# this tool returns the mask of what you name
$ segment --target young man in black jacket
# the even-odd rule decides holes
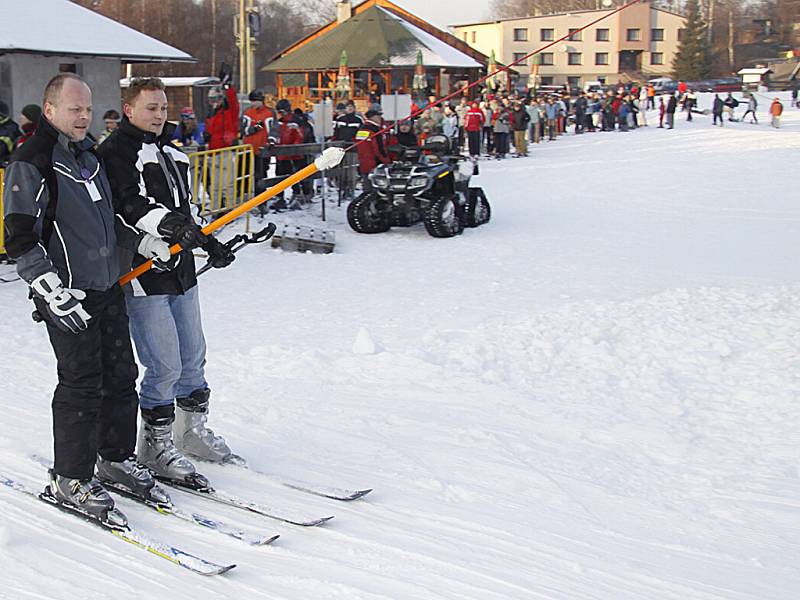
[[[124,226],[118,233],[109,182],[86,134],[91,120],[91,89],[78,75],[66,73],[54,77],[44,90],[44,114],[34,135],[12,155],[4,186],[5,242],[9,256],[16,259],[19,276],[29,283],[36,308],[43,319],[57,360],[58,380],[52,403],[55,464],[50,472],[50,490],[57,501],[72,506],[98,519],[124,525],[125,519],[94,474],[96,465],[99,478],[121,483],[139,495],[168,500],[134,456],[138,399],[135,388],[137,370],[131,345],[123,294],[117,282],[120,273],[116,244],[124,242],[149,257],[169,255],[167,245],[150,236],[130,235]]]
[[[193,249],[203,247],[213,267],[226,267],[234,260],[234,254],[212,236],[206,236],[194,220],[188,158],[170,142],[175,127],[167,122],[167,102],[163,82],[156,78],[133,79],[123,97],[123,121],[99,149],[108,171],[116,212],[133,231],[150,233],[170,244],[179,243],[183,249],[160,269],[153,269],[131,282],[126,298],[134,343],[145,372],[140,389],[140,402],[143,421],[138,448],[139,459],[159,477],[203,485],[208,484],[185,454],[219,462],[232,459],[233,455],[224,440],[205,427],[208,411],[210,392],[204,373],[206,346],[203,335]],[[133,268],[145,261],[147,256],[132,256]]]

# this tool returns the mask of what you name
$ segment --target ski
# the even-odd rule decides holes
[[[270,481],[271,482],[291,489],[326,498],[346,502],[355,500],[363,497],[373,491],[372,487],[355,490],[329,486],[325,486],[298,480],[283,478],[251,468],[241,457],[234,455],[235,459],[228,462],[223,463],[223,466],[240,468],[248,472]]]
[[[157,477],[160,481],[173,488],[226,505],[250,511],[272,519],[295,525],[306,527],[316,526],[331,520],[333,516],[314,518],[298,515],[291,515],[264,505],[252,502],[209,486],[202,486],[194,485],[190,482],[168,479]]]
[[[151,539],[127,525],[123,527],[99,519],[77,508],[59,501],[51,492],[49,486],[41,493],[35,491],[24,484],[0,474],[0,483],[11,489],[25,494],[60,510],[65,513],[78,517],[112,534],[122,540],[198,574],[209,576],[221,574],[235,568],[236,564],[224,565],[217,564],[198,557],[166,544]]]
[[[268,545],[278,539],[280,535],[264,536],[255,534],[240,530],[224,523],[194,512],[185,511],[174,505],[161,503],[150,499],[146,499],[131,492],[128,488],[117,483],[106,480],[100,480],[106,489],[150,508],[162,514],[173,516],[184,521],[204,527],[254,546]]]

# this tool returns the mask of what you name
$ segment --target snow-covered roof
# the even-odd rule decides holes
[[[481,63],[454,47],[442,41],[406,20],[400,20],[400,25],[410,32],[421,44],[423,63],[428,65],[447,66],[455,68],[460,67],[471,68],[482,67]],[[391,58],[394,65],[416,65],[416,52],[411,56],[396,55]],[[391,17],[398,18],[381,7],[377,7]]]
[[[114,58],[119,58],[125,62],[194,61],[193,57],[182,51],[106,17],[66,0],[0,0],[0,52],[26,52],[65,55],[83,55]]]
[[[738,71],[738,74],[743,75],[763,75],[767,73],[771,72],[771,69],[765,67],[763,68],[744,68]]]

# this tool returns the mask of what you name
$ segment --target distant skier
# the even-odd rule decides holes
[[[718,120],[720,126],[723,126],[723,111],[724,105],[723,101],[718,94],[715,94],[712,106],[713,121],[712,125],[716,125]]]
[[[756,112],[758,104],[754,93],[750,93],[748,100],[748,104],[746,112],[743,115],[741,120],[744,121],[748,114],[752,114],[751,123],[758,124]]]
[[[780,121],[783,110],[783,105],[780,101],[776,96],[771,104],[769,110],[771,117],[771,125],[775,128],[780,128]]]

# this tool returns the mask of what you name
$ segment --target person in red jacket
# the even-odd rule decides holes
[[[251,103],[250,107],[244,112],[242,129],[243,135],[243,143],[252,146],[254,154],[255,172],[258,179],[265,178],[269,167],[269,159],[264,159],[259,152],[262,147],[276,142],[268,138],[275,115],[273,109],[265,105],[265,96],[261,90],[253,90],[248,97]]]
[[[480,156],[481,142],[481,134],[485,121],[485,117],[483,111],[479,107],[478,103],[474,102],[467,112],[464,118],[464,129],[467,133],[468,139],[468,145],[470,157],[476,159]]]
[[[363,125],[356,133],[357,150],[359,161],[359,171],[361,175],[364,192],[372,191],[372,185],[368,178],[369,173],[379,164],[389,164],[391,160],[386,149],[384,134],[377,134],[382,128],[383,121],[381,112],[375,109],[369,109],[365,115],[366,120]]]
[[[292,111],[291,103],[286,99],[281,99],[275,105],[277,117],[268,136],[276,141],[279,146],[302,144],[304,140],[303,131],[301,125]],[[277,156],[276,169],[276,176],[290,175],[306,166],[303,154],[283,154]],[[310,189],[302,187],[300,183],[292,186],[293,194],[293,201],[292,208],[299,208],[301,198],[304,192],[309,192]],[[276,209],[287,208],[283,193],[281,193],[273,206]],[[308,183],[304,180],[303,184]]]
[[[237,143],[240,129],[240,119],[239,114],[240,108],[235,88],[225,83],[222,88],[213,88],[209,91],[208,98],[211,109],[211,115],[206,119],[204,137],[210,150],[232,146]]]

